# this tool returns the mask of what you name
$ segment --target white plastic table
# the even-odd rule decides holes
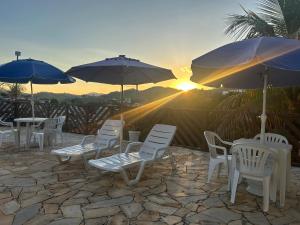
[[[266,143],[263,145],[265,145],[275,151],[278,155],[278,173],[277,178],[279,179],[277,183],[279,184],[280,200],[280,207],[283,207],[285,203],[285,197],[287,185],[287,182],[289,182],[290,173],[291,165],[291,155],[292,145],[288,144],[278,143]],[[251,139],[245,139],[243,138],[241,139],[236,140],[232,143],[237,144],[249,144],[253,143],[258,144],[261,142],[259,140]],[[254,194],[262,193],[262,190],[257,190],[258,187],[262,188],[261,187],[257,185],[252,185],[250,182],[249,185],[247,189],[248,191]]]
[[[30,128],[30,124],[34,124],[43,122],[44,121],[49,118],[30,117],[28,118],[17,118],[13,120],[17,123],[18,135],[17,142],[18,140],[18,146],[20,146],[20,127],[21,123],[26,123],[26,141],[25,146],[27,150],[30,142],[30,132],[31,132]]]

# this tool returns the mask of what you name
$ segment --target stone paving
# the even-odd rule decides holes
[[[133,187],[126,186],[119,174],[107,173],[92,169],[85,171],[82,161],[75,159],[67,164],[61,165],[57,162],[56,158],[49,154],[49,147],[42,153],[36,147],[29,150],[22,148],[18,151],[13,147],[5,146],[0,152],[0,225],[41,225],[45,224],[58,225],[69,225],[131,224],[135,225],[196,224],[214,225],[216,224],[247,225],[253,224],[258,225],[268,224],[277,225],[300,225],[300,168],[293,168],[285,208],[277,208],[273,202],[268,213],[262,213],[262,199],[246,192],[244,184],[240,184],[235,205],[232,205],[229,200],[229,195],[226,189],[226,176],[214,177],[210,184],[206,183],[207,173],[208,153],[178,147],[170,147],[176,158],[177,164],[177,172],[172,175],[170,161],[160,162],[146,168],[140,183]],[[71,145],[80,141],[81,135],[65,134],[65,145]],[[130,171],[133,176],[136,172],[134,169]],[[113,153],[108,151],[107,155]]]

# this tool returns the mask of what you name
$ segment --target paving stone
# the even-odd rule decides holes
[[[152,195],[147,198],[151,201],[160,205],[174,207],[179,207],[180,205],[177,201],[171,198],[166,196]]]
[[[129,222],[127,218],[122,214],[118,214],[113,216],[112,217],[109,221],[108,225],[125,225],[129,224]]]
[[[6,175],[12,173],[10,171],[2,168],[0,168],[0,176]]]
[[[132,195],[132,191],[131,190],[123,189],[112,189],[111,191],[110,189],[108,193],[110,197],[115,198],[124,196],[128,195]]]
[[[163,217],[163,221],[167,223],[169,225],[173,225],[178,223],[181,222],[181,217],[175,216],[166,216],[168,217]]]
[[[53,198],[51,198],[45,201],[45,203],[49,204],[50,203],[55,203],[60,204],[64,202],[66,200],[73,196],[76,192],[77,191],[71,191],[67,193]]]
[[[25,225],[48,225],[48,224],[56,219],[61,217],[61,215],[59,214],[45,214],[47,215],[41,214],[39,214],[24,224]]]
[[[144,207],[146,210],[158,212],[163,214],[167,214],[170,215],[177,211],[178,209],[179,208],[164,206],[162,206],[158,204],[150,202],[146,202],[144,205]]]
[[[18,211],[13,221],[13,225],[21,225],[25,223],[26,222],[31,219],[39,213],[39,209],[41,208],[41,204],[36,204],[22,209]]]
[[[80,205],[73,205],[69,206],[62,206],[62,208],[61,209],[64,217],[73,217],[82,218],[82,214],[81,210]]]
[[[3,179],[5,180],[0,180],[0,185],[4,185],[10,187],[23,187],[34,186],[36,181],[34,179],[30,178],[20,178],[12,177],[14,178]]]
[[[13,200],[13,201],[6,202],[6,203],[0,206],[1,211],[6,215],[12,214],[16,212],[20,207],[20,206],[17,201]]]
[[[89,197],[93,195],[93,193],[88,191],[82,191],[78,192],[75,196],[74,194],[73,198],[85,198]]]
[[[227,223],[233,220],[237,220],[241,218],[241,215],[237,213],[231,211],[225,208],[211,208],[194,215],[187,218],[187,221],[194,223],[197,223],[201,221],[205,221],[219,223]]]
[[[143,221],[155,221],[159,220],[160,216],[158,212],[154,211],[143,211],[138,217],[137,219]]]
[[[11,192],[4,192],[0,193],[0,199],[8,198],[11,197]]]
[[[21,203],[22,207],[25,207],[38,203],[50,198],[48,195],[38,195],[34,196],[25,200],[24,199]]]
[[[259,212],[252,213],[250,212],[245,212],[244,215],[250,223],[257,225],[261,225],[262,224],[266,225],[270,224],[267,219],[264,215],[263,213]]]
[[[117,206],[130,203],[133,199],[133,197],[131,196],[126,196],[122,197],[111,199],[104,200],[97,202],[91,204],[84,208],[90,209],[93,208],[108,207]]]
[[[43,209],[44,207],[45,214],[56,214],[58,210],[59,206],[58,204],[45,204],[47,203],[43,204]]]
[[[120,207],[121,209],[128,218],[133,218],[137,216],[143,211],[143,206],[142,208],[141,204],[137,203],[132,203],[128,204],[122,205]]]
[[[78,218],[66,218],[62,219],[56,220],[48,224],[51,225],[78,225],[80,224],[82,219]]]
[[[100,217],[102,218],[87,219],[85,221],[85,225],[107,225],[107,219],[108,221],[107,217]]]
[[[0,210],[0,225],[11,225],[13,221],[14,217],[13,215],[7,215],[3,214]]]
[[[109,207],[93,209],[85,209],[83,210],[84,216],[84,218],[88,219],[93,218],[108,216],[111,216],[117,214],[120,210],[121,209],[117,206],[112,206],[114,207]]]

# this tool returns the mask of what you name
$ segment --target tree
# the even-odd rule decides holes
[[[234,37],[237,39],[245,39],[264,36],[276,36],[289,38],[300,39],[300,0],[258,0],[258,11],[257,13],[251,10],[245,9],[242,5],[241,7],[244,13],[243,15],[237,14],[233,14],[229,16],[228,20],[229,24],[225,31],[225,33]]]
[[[10,98],[16,100],[22,93],[25,89],[24,86],[23,86],[19,84],[7,84],[8,90],[8,94]]]

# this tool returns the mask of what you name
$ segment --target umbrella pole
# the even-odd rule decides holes
[[[34,107],[34,103],[33,88],[32,81],[30,82],[31,92],[31,102],[32,114],[33,120],[35,117]]]
[[[265,130],[267,117],[266,113],[266,109],[267,93],[267,87],[268,79],[268,75],[266,72],[264,75],[264,80],[263,97],[263,106],[262,115],[260,116],[261,120],[261,133],[260,141],[263,145],[265,138]]]
[[[122,149],[123,133],[123,126],[124,122],[122,121],[124,121],[123,114],[123,106],[124,92],[124,88],[122,83],[121,88],[121,92],[120,107],[120,113],[121,111],[120,117],[122,125],[122,128],[120,132],[120,153],[122,153]]]

